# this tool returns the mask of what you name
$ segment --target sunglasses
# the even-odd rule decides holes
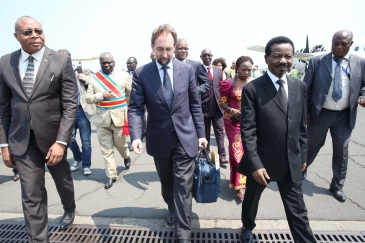
[[[125,64],[130,65],[135,63],[137,62],[128,62]]]
[[[37,30],[27,30],[20,32],[22,31],[17,31],[21,33],[25,36],[30,36],[33,32],[34,31],[37,35],[41,35],[43,34],[43,30],[39,29],[35,29]]]
[[[203,54],[202,57],[211,57],[213,55],[209,54]]]

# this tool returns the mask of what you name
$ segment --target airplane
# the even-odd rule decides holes
[[[313,46],[309,49],[308,39],[307,35],[306,47],[298,49],[294,53],[294,57],[292,66],[295,66],[299,73],[299,79],[305,72],[309,61],[312,57],[329,53],[331,50],[332,43],[330,42],[322,44],[318,44]],[[353,44],[351,47],[349,53],[365,58],[365,38],[359,38],[358,41],[355,38]],[[260,52],[265,52],[265,46],[251,46],[246,49]]]

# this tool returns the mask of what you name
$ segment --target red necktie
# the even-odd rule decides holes
[[[207,67],[208,71],[208,75],[211,81],[213,81],[213,76],[210,70],[211,67]]]

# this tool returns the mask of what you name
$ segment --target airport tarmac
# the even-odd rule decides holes
[[[165,220],[167,213],[166,205],[162,198],[160,184],[153,160],[145,151],[141,154],[137,155],[131,152],[132,165],[129,170],[125,170],[123,160],[118,153],[117,160],[118,179],[111,189],[105,190],[103,185],[106,178],[103,160],[98,143],[95,128],[92,130],[92,175],[84,176],[81,167],[73,173],[76,203],[76,213],[75,224],[131,226],[153,228],[163,228],[167,227]],[[365,133],[365,109],[359,107],[356,127],[353,132],[349,147],[349,161],[347,177],[344,189],[347,199],[345,203],[341,203],[334,199],[328,189],[332,174],[331,166],[332,150],[331,139],[329,134],[325,145],[308,171],[307,180],[303,181],[304,197],[309,214],[310,224],[314,231],[365,231]],[[221,195],[216,203],[204,204],[193,203],[192,228],[210,228],[239,229],[241,225],[241,200],[236,199],[234,190],[229,188],[229,166],[221,166]],[[257,218],[257,225],[256,230],[289,230],[279,192],[275,182],[271,182],[261,197]],[[0,163],[0,222],[24,221],[21,203],[20,183],[12,181],[12,170]],[[49,216],[50,222],[59,222],[63,212],[61,203],[50,174],[46,171],[46,182],[48,194]],[[214,135],[212,134],[211,143],[212,150],[217,151]],[[68,150],[68,163],[73,164],[72,153]],[[227,138],[225,145],[228,146]]]

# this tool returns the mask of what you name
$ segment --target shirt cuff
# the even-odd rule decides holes
[[[60,141],[56,141],[56,143],[59,143],[64,145],[67,146],[67,143]]]
[[[102,92],[100,92],[100,99],[103,100],[104,100],[104,98]]]
[[[0,147],[8,147],[8,144],[0,144]]]

